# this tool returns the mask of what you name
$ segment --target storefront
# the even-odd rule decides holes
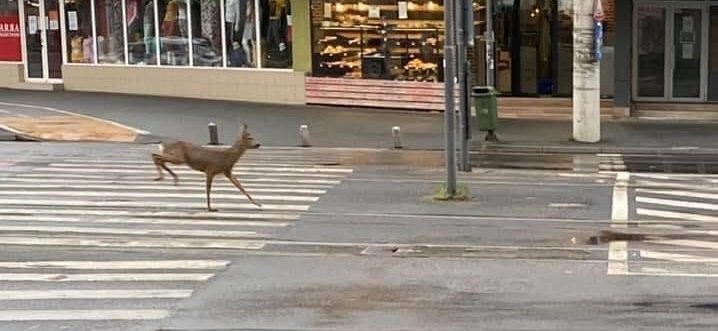
[[[633,100],[652,102],[658,101],[695,102],[718,101],[718,1],[712,4],[708,1],[639,1],[634,2],[633,64]]]
[[[312,44],[312,75],[317,83],[308,85],[309,102],[339,104],[360,100],[361,105],[375,106],[383,104],[369,99],[379,99],[385,96],[366,94],[363,87],[380,89],[392,99],[400,98],[401,104],[384,102],[389,106],[423,107],[437,110],[441,109],[442,88],[437,82],[443,81],[443,0],[313,0],[311,8]],[[495,39],[494,52],[495,66],[493,80],[503,96],[533,97],[546,96],[570,98],[572,93],[573,61],[573,0],[491,0],[493,28]],[[468,49],[473,84],[486,84],[486,44],[487,0],[473,0],[475,46]],[[615,36],[614,0],[602,0],[605,14],[603,53],[601,72],[601,93],[603,98],[612,98],[614,89],[614,58]],[[406,94],[417,89],[421,92],[407,97]],[[350,83],[347,79],[358,79],[367,81]],[[371,80],[385,80],[372,85]],[[325,85],[334,85],[335,89],[328,89]]]
[[[19,24],[18,44],[22,46],[22,58],[13,59],[23,63],[20,80],[31,83],[63,83],[66,89],[157,95],[166,95],[223,99],[303,103],[304,73],[293,71],[292,1],[286,0],[25,0],[19,5],[11,0],[1,0],[3,14],[7,8]]]

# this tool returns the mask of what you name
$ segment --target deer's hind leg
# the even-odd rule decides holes
[[[225,175],[245,196],[249,199],[249,201],[258,206],[261,207],[261,204],[257,203],[246,191],[241,185],[237,179],[235,178],[231,172],[226,172]]]
[[[162,154],[152,153],[152,159],[154,163],[158,173],[158,177],[154,179],[157,181],[163,180],[164,176],[162,170],[163,169],[169,173],[173,178],[176,185],[178,181],[178,176],[170,169],[166,165],[167,161],[168,162],[176,164],[181,163],[181,161],[169,156]]]

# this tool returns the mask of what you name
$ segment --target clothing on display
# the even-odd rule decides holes
[[[167,5],[164,19],[162,25],[162,32],[163,36],[176,36],[178,32],[177,33],[178,4],[176,0],[171,0]]]
[[[144,7],[143,20],[143,25],[144,39],[146,58],[148,59],[153,58],[156,51],[155,43],[154,38],[155,33],[154,16],[154,5],[152,0],[150,0],[145,3]]]

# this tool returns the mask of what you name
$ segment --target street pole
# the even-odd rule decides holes
[[[455,100],[454,98],[455,94],[456,76],[455,72],[457,68],[456,63],[456,47],[455,22],[454,18],[455,14],[455,0],[444,1],[444,28],[445,32],[444,55],[444,72],[445,134],[445,152],[447,177],[446,192],[448,196],[456,196],[456,172],[455,123],[456,119]]]
[[[467,65],[467,54],[465,26],[466,15],[465,8],[467,4],[467,0],[461,0],[455,9],[455,24],[457,59],[457,70],[459,86],[459,132],[458,137],[460,145],[459,160],[459,170],[465,172],[470,171],[467,130],[468,123],[467,122],[468,105],[467,94],[467,81],[466,77]]]
[[[586,0],[582,1],[574,1],[574,26],[573,87],[573,139],[580,142],[595,143],[600,141],[600,94],[599,90],[600,82],[599,62],[595,61],[593,53],[594,33],[594,7],[595,1]]]

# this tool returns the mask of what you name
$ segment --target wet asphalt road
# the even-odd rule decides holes
[[[207,259],[229,261],[229,265],[201,284],[167,282],[164,286],[192,287],[193,296],[180,300],[68,300],[0,301],[0,310],[80,309],[89,305],[122,309],[166,309],[172,313],[165,319],[146,321],[8,321],[0,323],[0,330],[205,330],[595,330],[599,327],[626,330],[709,330],[716,324],[715,308],[718,303],[710,258],[714,255],[710,233],[703,233],[704,247],[669,245],[661,240],[628,242],[628,269],[636,274],[608,275],[609,243],[596,239],[602,231],[611,230],[616,171],[634,171],[623,156],[477,155],[475,160],[485,163],[470,174],[460,174],[460,182],[470,187],[474,199],[462,202],[432,202],[431,195],[444,179],[439,154],[388,154],[356,149],[341,165],[354,170],[288,227],[272,230],[261,250],[83,247],[27,245],[1,245],[0,262],[18,261],[137,260]],[[711,194],[717,179],[709,175],[656,171],[629,177],[629,231],[685,234],[687,230],[712,231],[712,223],[697,220],[717,216],[710,208],[685,209],[695,205],[659,207],[654,199],[711,204],[712,196],[684,194],[671,200],[663,190]],[[0,178],[37,173],[40,168],[72,158],[134,155],[135,145],[113,144],[61,144],[9,143],[0,145],[4,157],[0,167]],[[75,288],[72,283],[0,282],[0,290],[40,290],[55,286]],[[43,234],[6,228],[43,222],[13,220],[11,212],[0,221],[0,236]],[[114,289],[154,288],[156,284],[112,282],[77,285],[88,290],[99,286]],[[647,215],[645,210],[682,212],[698,219],[691,222]],[[694,262],[678,261],[675,254],[705,258]],[[664,165],[667,158],[653,155],[649,164]],[[99,227],[81,219],[77,226]],[[19,273],[23,269],[10,269],[2,272]],[[712,158],[699,159],[709,166]],[[328,156],[338,151],[319,151]],[[158,211],[172,211],[160,205]]]

